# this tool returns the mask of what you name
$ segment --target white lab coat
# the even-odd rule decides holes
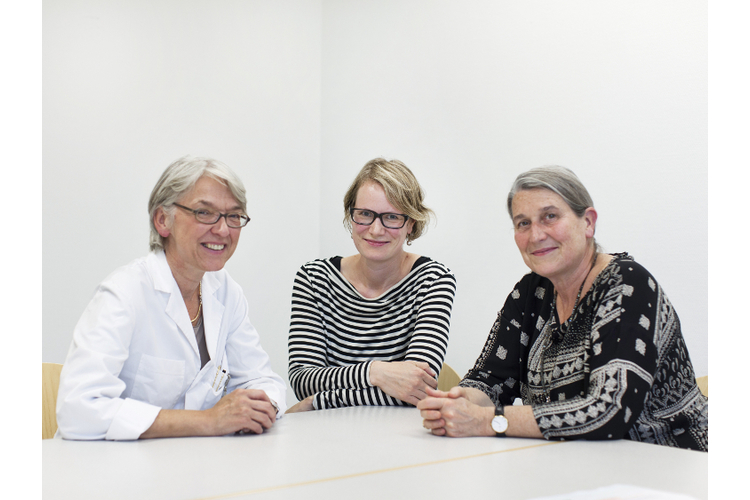
[[[227,392],[240,388],[262,389],[275,402],[282,416],[286,408],[285,384],[271,369],[269,359],[259,342],[258,334],[249,321],[247,302],[240,287],[224,270],[205,273],[202,282],[203,317],[206,343],[210,360],[201,370],[198,346],[186,307],[163,251],[158,251],[113,272],[98,288],[75,328],[72,343],[61,374],[57,405],[58,435],[68,439],[102,439],[123,440],[136,439],[152,425],[160,409],[184,409],[203,410],[213,407],[223,395],[225,387],[220,381],[223,369],[231,376],[226,387]]]

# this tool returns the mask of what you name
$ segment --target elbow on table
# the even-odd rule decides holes
[[[69,404],[67,405],[63,404],[58,410],[56,415],[58,428],[56,435],[67,440],[104,440],[108,429],[103,423],[86,415],[85,412],[78,411]]]

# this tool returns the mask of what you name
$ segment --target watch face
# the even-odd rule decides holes
[[[491,423],[492,429],[497,433],[506,433],[508,426],[508,421],[506,417],[502,415],[499,415],[494,417]]]

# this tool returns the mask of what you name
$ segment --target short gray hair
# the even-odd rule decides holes
[[[246,192],[243,184],[237,175],[226,165],[214,159],[187,155],[176,160],[165,169],[152,191],[149,200],[148,207],[150,226],[149,246],[151,251],[163,250],[167,240],[159,234],[154,224],[154,216],[158,208],[162,207],[170,218],[174,212],[174,204],[187,192],[192,189],[201,177],[207,176],[227,186],[236,200],[246,213]]]
[[[582,217],[587,208],[594,206],[593,201],[587,190],[575,173],[566,167],[551,165],[532,169],[518,175],[507,197],[507,209],[512,220],[512,200],[519,191],[540,188],[547,189],[560,196],[578,217]]]

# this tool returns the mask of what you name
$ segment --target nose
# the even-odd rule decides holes
[[[386,228],[383,226],[382,221],[378,216],[372,223],[369,227],[371,233],[376,235],[378,234],[382,234],[385,232]]]
[[[229,234],[230,229],[226,221],[226,215],[222,215],[216,223],[212,227],[212,232],[218,235],[225,236]]]
[[[533,241],[540,241],[546,238],[546,233],[542,227],[536,222],[532,222],[530,231],[531,237]]]

